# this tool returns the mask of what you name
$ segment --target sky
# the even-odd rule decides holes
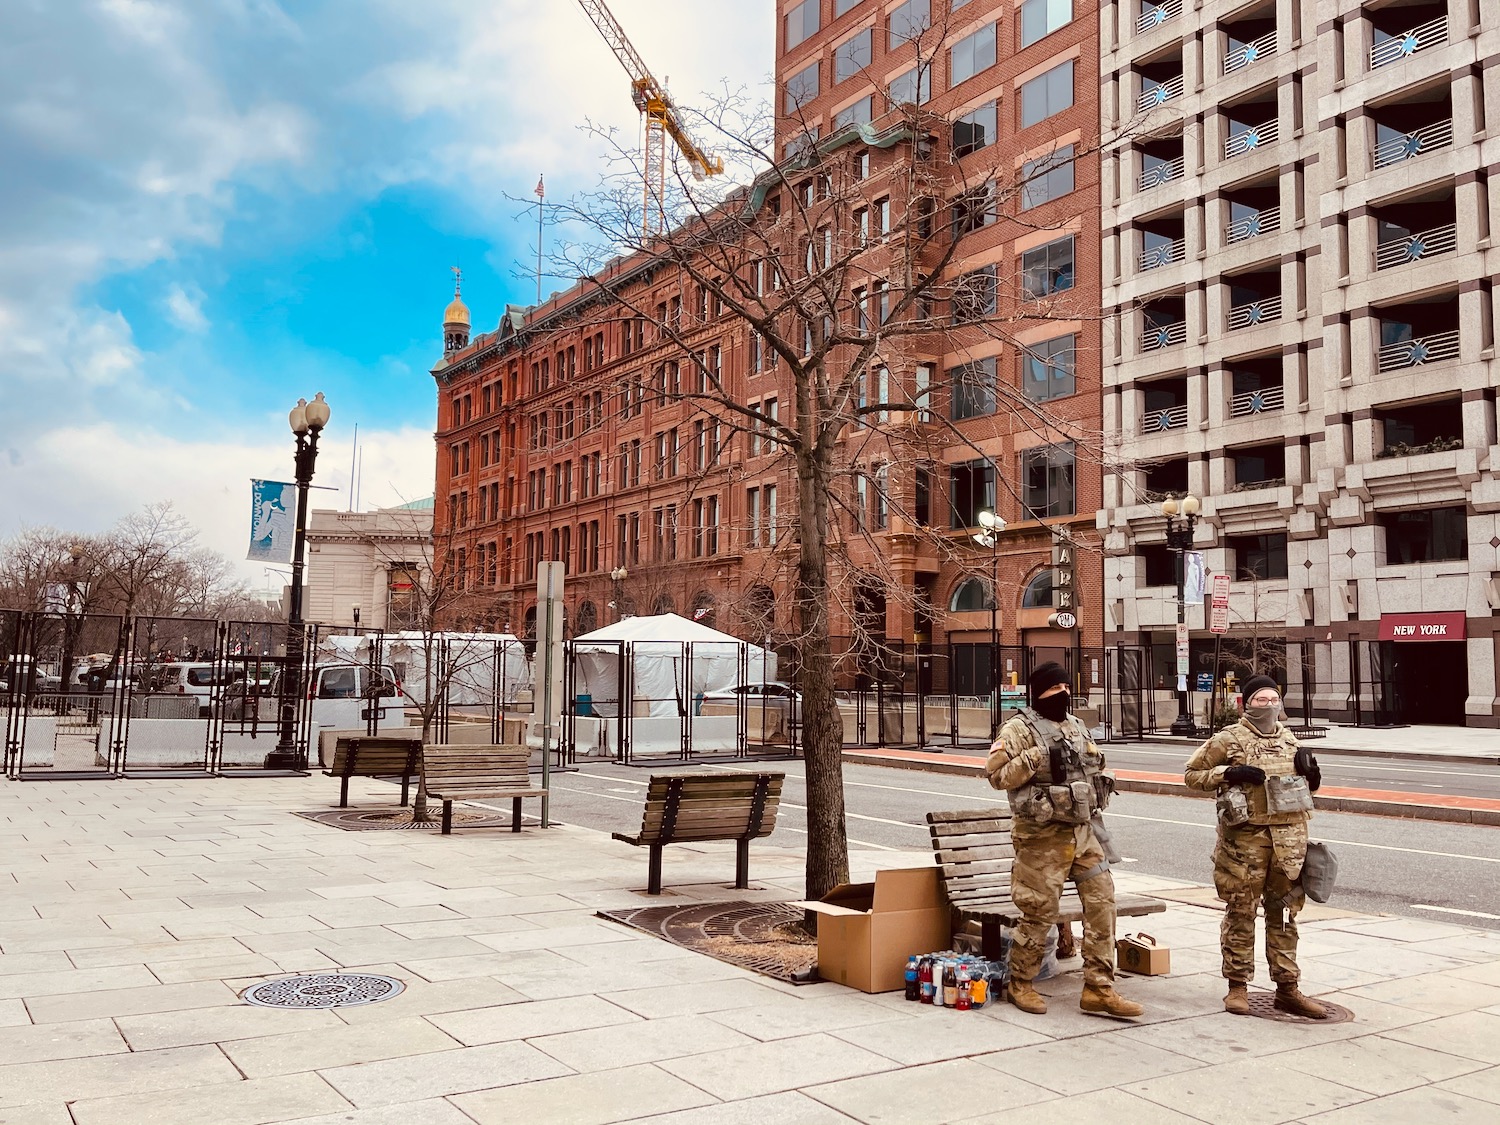
[[[249,478],[290,479],[293,447],[285,411],[321,390],[333,408],[317,468],[314,506],[347,508],[354,424],[362,447],[361,506],[367,509],[432,494],[435,386],[428,372],[441,354],[441,320],[459,264],[476,332],[494,330],[505,304],[534,301],[535,208],[524,205],[543,173],[550,201],[593,190],[606,169],[606,143],[584,131],[589,123],[613,127],[629,146],[640,134],[626,76],[577,3],[564,0],[3,0],[0,4],[0,540],[36,524],[94,533],[147,503],[169,499],[200,528],[204,544],[241,561],[248,541]],[[773,61],[774,5],[768,0],[608,0],[648,64],[684,105],[724,88],[764,91]],[[252,586],[270,582],[261,564],[237,564]]]

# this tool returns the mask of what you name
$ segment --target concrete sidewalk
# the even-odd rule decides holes
[[[909,1005],[898,994],[869,997],[827,984],[795,989],[593,917],[596,909],[644,904],[645,855],[591,830],[343,833],[290,814],[328,806],[336,787],[318,778],[6,784],[0,791],[5,911],[0,921],[0,1115],[2,1125],[486,1125],[510,1122],[919,1123],[1046,1120],[1171,1125],[1192,1122],[1494,1122],[1500,1115],[1500,934],[1318,908],[1303,928],[1304,987],[1354,1009],[1355,1023],[1296,1026],[1222,1014],[1215,912],[1206,888],[1124,874],[1121,887],[1172,898],[1144,927],[1173,948],[1173,976],[1121,982],[1148,1010],[1135,1026],[1080,1015],[1076,972],[1045,983],[1054,1011],[1035,1018],[1003,1005],[966,1013]],[[664,875],[674,901],[800,897],[800,851],[757,845],[750,896],[729,889],[733,845],[668,848]],[[281,1011],[244,1005],[237,992],[266,976],[333,969],[365,969],[402,978],[407,991],[386,1003],[329,1011]],[[928,862],[924,853],[856,852],[857,873]],[[358,781],[355,804],[390,804],[389,786]]]

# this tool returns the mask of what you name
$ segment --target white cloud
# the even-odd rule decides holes
[[[204,295],[197,286],[193,286],[191,295],[181,284],[174,283],[169,289],[164,302],[168,315],[177,326],[188,332],[199,333],[206,331],[210,323],[202,310]]]
[[[293,473],[291,436],[283,421],[264,418],[258,428],[264,441],[176,439],[106,423],[54,429],[42,437],[17,465],[0,456],[0,494],[8,498],[6,516],[15,526],[47,524],[81,532],[100,531],[147,503],[169,500],[200,530],[203,543],[236,562],[241,577],[259,583],[262,565],[242,562],[248,541],[249,479],[289,479]],[[433,445],[430,431],[411,429],[363,433],[362,509],[388,506],[431,495],[434,476]],[[351,445],[339,430],[321,449],[314,483],[340,490],[312,492],[312,505],[318,508],[344,508],[348,502]]]

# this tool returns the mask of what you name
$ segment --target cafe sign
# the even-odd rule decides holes
[[[1466,636],[1466,615],[1463,611],[1442,612],[1383,614],[1380,620],[1380,639],[1384,641],[1407,642],[1426,642],[1463,641]]]

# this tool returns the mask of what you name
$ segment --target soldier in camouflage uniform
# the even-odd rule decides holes
[[[1046,1013],[1046,1002],[1034,987],[1049,932],[1057,922],[1060,899],[1067,879],[1075,882],[1083,908],[1084,987],[1079,1005],[1086,1013],[1129,1018],[1142,1014],[1142,1007],[1114,991],[1115,891],[1104,849],[1090,823],[1090,811],[1102,807],[1097,779],[1102,777],[1104,759],[1080,721],[1068,713],[1070,701],[1065,670],[1054,662],[1037,667],[1029,682],[1032,706],[1005,724],[987,759],[986,772],[992,787],[1007,790],[1013,811],[1012,832],[1015,856],[1012,868],[1011,897],[1024,918],[1015,931],[1010,956],[1010,999],[1019,1009],[1034,1014]],[[1094,794],[1083,808],[1065,808],[1068,798],[1057,791],[1072,782],[1087,786]],[[1063,803],[1055,808],[1048,793],[1058,796]]]
[[[1218,837],[1213,859],[1216,890],[1226,909],[1221,928],[1222,972],[1229,984],[1224,1006],[1232,1014],[1249,1014],[1248,983],[1253,977],[1256,906],[1264,906],[1266,960],[1276,988],[1275,1007],[1311,1018],[1326,1018],[1327,1009],[1300,993],[1296,952],[1298,936],[1296,917],[1305,900],[1299,880],[1307,846],[1312,793],[1322,780],[1316,760],[1277,719],[1282,705],[1276,685],[1268,676],[1253,676],[1243,686],[1244,713],[1239,723],[1212,736],[1185,765],[1185,782],[1191,788],[1220,792]]]

